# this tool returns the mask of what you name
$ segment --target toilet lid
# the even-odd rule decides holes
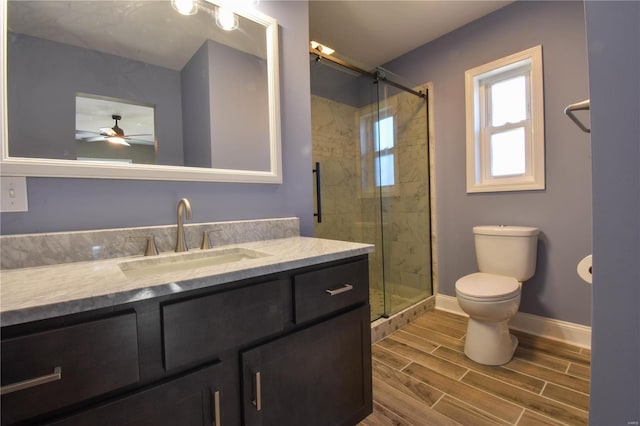
[[[506,300],[517,296],[520,292],[520,284],[515,278],[507,276],[483,273],[474,273],[458,279],[455,286],[457,294],[468,299],[478,299],[482,301],[493,301]]]

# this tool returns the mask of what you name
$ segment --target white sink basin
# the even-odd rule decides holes
[[[238,262],[249,259],[254,259],[270,255],[261,252],[243,248],[231,248],[209,251],[211,250],[171,255],[164,257],[160,257],[140,259],[129,261],[119,263],[119,266],[126,276],[134,278],[173,272],[190,270],[218,265]]]

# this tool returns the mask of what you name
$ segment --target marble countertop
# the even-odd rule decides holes
[[[293,237],[226,245],[207,250],[212,252],[234,248],[241,248],[262,252],[266,256],[181,271],[172,271],[132,278],[126,276],[119,264],[137,259],[152,259],[139,256],[62,264],[0,271],[0,325],[6,326],[112,306],[226,283],[230,282],[370,253],[375,249],[373,245],[305,237]],[[202,251],[195,249],[187,253],[163,253],[153,258],[182,256]]]

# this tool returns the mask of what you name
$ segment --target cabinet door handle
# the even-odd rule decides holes
[[[256,372],[255,374],[254,372],[254,399],[251,403],[256,407],[256,411],[261,411],[262,407],[261,394],[261,374],[260,372]]]
[[[18,382],[4,386],[0,387],[0,395],[4,395],[18,391],[30,388],[54,381],[61,380],[61,367],[55,367],[53,373],[38,377]]]
[[[344,285],[338,288],[330,289],[326,289],[325,292],[329,294],[331,296],[337,295],[341,293],[347,292],[353,290],[353,286],[349,284],[344,284]]]
[[[214,419],[213,426],[221,426],[220,415],[220,393],[219,391],[215,391],[213,395],[214,417],[213,415]]]

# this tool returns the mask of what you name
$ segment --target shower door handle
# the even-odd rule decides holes
[[[320,223],[322,222],[322,216],[321,193],[321,182],[320,163],[316,161],[315,167],[312,171],[316,176],[316,203],[317,211],[314,215],[314,217],[317,217],[317,222]]]

